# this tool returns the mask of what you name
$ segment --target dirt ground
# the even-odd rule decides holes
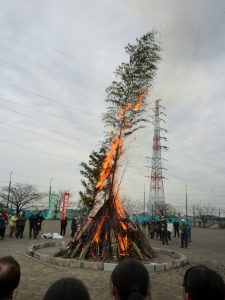
[[[0,241],[0,256],[13,255],[20,264],[22,272],[21,280],[16,297],[17,300],[26,300],[30,299],[37,300],[41,299],[51,283],[60,278],[71,276],[81,279],[85,283],[89,290],[92,299],[97,299],[101,300],[111,299],[110,290],[110,272],[85,270],[59,267],[52,265],[46,265],[18,253],[19,252],[25,253],[26,249],[37,241],[41,241],[40,237],[38,240],[28,239],[27,225],[23,240],[14,238],[10,239],[6,237],[4,241]],[[182,286],[182,280],[186,269],[195,264],[205,264],[219,272],[225,280],[225,230],[193,228],[192,233],[192,240],[193,244],[187,249],[180,249],[180,239],[174,238],[169,246],[161,245],[161,242],[157,240],[151,240],[152,247],[161,247],[185,254],[190,264],[185,267],[162,272],[154,273],[150,274],[151,282],[151,289],[152,299],[171,300],[181,300],[183,291]],[[50,221],[47,227],[47,231],[52,232],[59,232],[59,221]],[[69,240],[70,228],[70,222],[67,228],[66,240]],[[42,227],[44,231],[45,222]]]

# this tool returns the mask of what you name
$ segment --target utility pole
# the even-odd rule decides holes
[[[195,213],[195,207],[193,205],[193,216],[194,228],[196,226]]]
[[[186,197],[186,219],[188,222],[188,215],[187,202],[187,186],[185,183]]]
[[[11,186],[11,180],[12,172],[11,170],[9,183],[8,190],[7,203],[7,208],[8,210],[10,196]]]
[[[145,219],[145,184],[144,186],[144,221]]]
[[[52,177],[50,181],[49,194],[49,204],[50,206],[51,193],[51,184],[53,179]]]

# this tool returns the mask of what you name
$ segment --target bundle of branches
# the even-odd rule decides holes
[[[147,104],[146,100],[149,89],[157,68],[157,64],[160,58],[159,55],[160,48],[155,42],[155,36],[153,32],[150,32],[138,39],[136,45],[129,45],[125,48],[130,57],[129,63],[123,63],[117,68],[116,73],[118,80],[113,82],[107,90],[107,96],[106,101],[108,105],[107,111],[104,117],[105,124],[111,128],[104,141],[99,152],[93,152],[89,161],[89,165],[82,163],[81,165],[83,169],[80,173],[87,179],[82,181],[85,191],[79,193],[87,210],[87,216],[79,233],[69,246],[69,256],[84,258],[119,259],[124,256],[132,255],[141,259],[152,257],[153,252],[146,238],[140,231],[130,220],[126,219],[124,213],[119,195],[119,184],[117,178],[118,162],[124,152],[124,141],[132,134],[141,128],[146,120],[143,116],[146,110]]]

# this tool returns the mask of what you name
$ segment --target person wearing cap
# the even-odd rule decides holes
[[[26,221],[25,212],[21,212],[18,219],[17,224],[16,237],[17,239],[20,235],[21,240],[23,238],[23,234],[25,226]]]
[[[188,226],[184,219],[181,219],[180,231],[181,235],[181,248],[185,248],[183,247],[187,248],[188,246]]]

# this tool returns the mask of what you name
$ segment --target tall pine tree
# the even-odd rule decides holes
[[[111,135],[105,137],[105,141],[98,152],[93,151],[89,158],[88,164],[83,162],[81,164],[81,175],[85,178],[81,182],[84,188],[80,193],[81,200],[80,204],[89,210],[93,207],[97,195],[101,192],[101,196],[106,200],[113,193],[110,189],[113,185],[118,161],[121,156],[123,150],[121,144],[126,138],[136,131],[142,128],[146,120],[143,116],[148,104],[146,101],[146,97],[157,69],[157,65],[160,59],[160,48],[155,41],[155,32],[150,32],[137,39],[134,45],[128,44],[125,50],[129,57],[129,62],[121,64],[115,71],[116,79],[106,90],[107,112],[104,114],[103,119],[105,126],[109,128]],[[113,161],[110,172],[100,187],[96,186],[102,171],[102,165],[112,142],[118,138],[121,139],[115,150]]]

